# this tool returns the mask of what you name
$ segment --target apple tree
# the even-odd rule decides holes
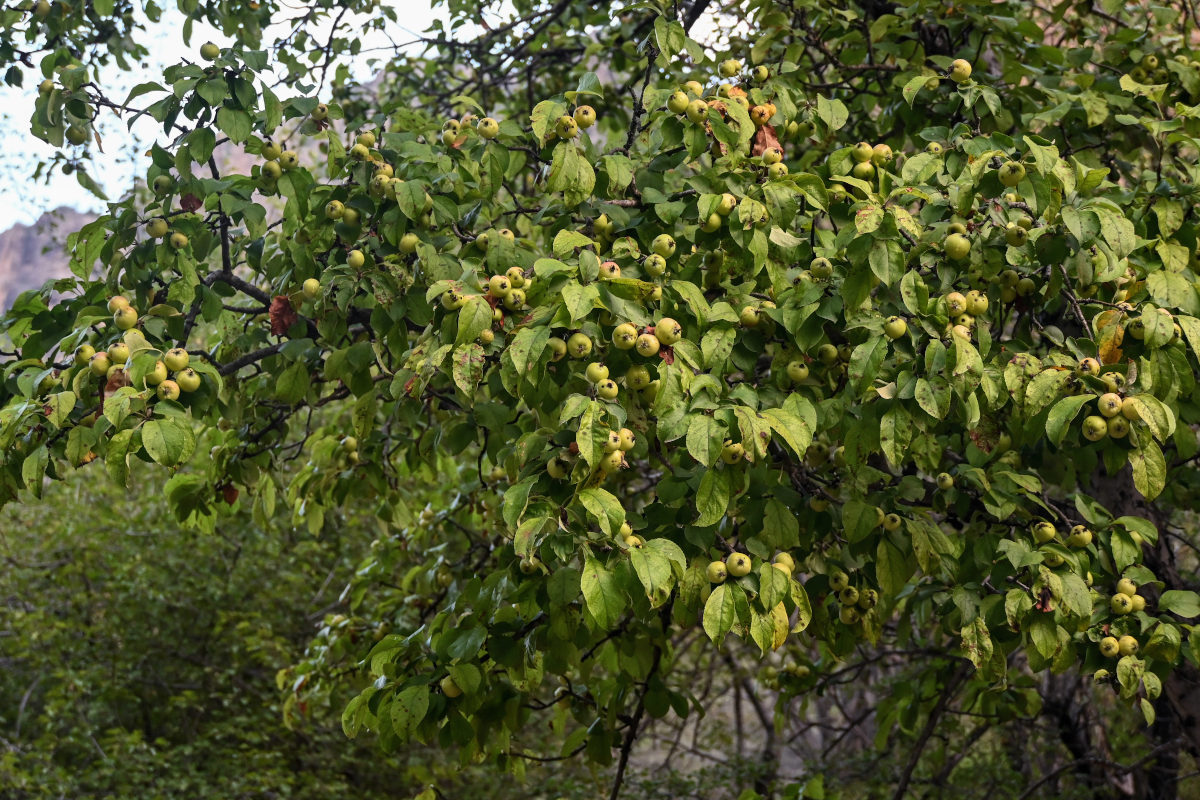
[[[70,238],[73,276],[21,297],[1,323],[13,346],[0,398],[0,498],[35,499],[45,481],[85,468],[124,484],[133,458],[170,470],[166,495],[182,523],[213,531],[231,509],[250,506],[262,525],[293,525],[319,535],[346,507],[374,509],[373,552],[346,594],[349,615],[324,630],[295,674],[295,701],[356,668],[367,675],[342,715],[348,736],[369,732],[388,750],[417,740],[521,774],[531,761],[575,757],[613,766],[616,798],[634,745],[651,720],[701,714],[681,643],[805,664],[806,675],[782,681],[778,720],[815,679],[861,650],[918,643],[943,655],[934,683],[995,705],[1018,704],[1031,676],[1081,672],[1170,733],[1171,749],[1200,754],[1196,560],[1190,513],[1200,481],[1194,395],[1200,338],[1195,192],[1200,66],[1190,45],[1196,15],[1112,4],[936,3],[742,3],[729,15],[703,1],[612,8],[580,2],[514,2],[506,21],[469,33],[484,4],[452,0],[419,55],[399,51],[367,86],[349,80],[360,42],[326,3],[312,6],[333,32],[262,42],[272,3],[216,12],[233,45],[209,45],[119,101],[109,98],[74,48],[46,48],[33,133],[57,144],[101,110],[153,117],[163,133],[146,155],[146,185]],[[880,705],[881,724],[917,714],[934,722],[947,706],[936,692]],[[527,751],[528,732],[555,713],[560,752]],[[391,8],[348,8],[386,33]],[[898,776],[902,797],[917,762]]]

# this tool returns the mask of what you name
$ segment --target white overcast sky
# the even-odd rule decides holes
[[[16,90],[0,83],[0,233],[17,224],[30,224],[47,211],[66,206],[83,211],[104,212],[105,203],[80,186],[75,175],[64,175],[56,168],[48,180],[32,178],[37,161],[52,158],[55,148],[33,137],[27,130],[42,75],[35,70],[25,70],[25,87]],[[94,148],[89,173],[113,201],[120,198],[149,165],[144,153],[161,129],[154,121],[142,116],[129,132],[124,121],[107,111],[98,118],[98,128],[103,144],[103,154]],[[180,60],[183,17],[173,4],[168,4],[161,22],[138,35],[139,41],[148,43],[150,53],[135,72],[123,72],[114,65],[102,75],[100,83],[110,97],[123,100],[133,86],[146,81],[161,81],[163,68]],[[396,41],[407,41],[404,32],[420,33],[428,28],[435,16],[429,0],[392,0],[402,11],[403,30],[392,31]],[[207,25],[194,25],[190,46],[182,51],[193,61],[199,61],[199,46],[209,40],[224,46],[231,41]],[[364,39],[364,49],[389,44],[381,35],[376,42],[370,37]],[[367,78],[365,65],[361,63],[355,77]],[[152,102],[156,95],[147,95],[132,104]],[[436,16],[445,20],[445,8],[438,8]]]
[[[56,150],[27,133],[41,75],[33,70],[26,70],[24,88],[15,90],[0,83],[0,233],[17,224],[30,224],[46,212],[64,206],[83,211],[104,212],[105,203],[81,187],[74,175],[64,175],[56,168],[48,178],[33,179],[33,171],[39,160],[51,158]],[[103,154],[94,147],[89,173],[111,200],[119,199],[148,168],[147,147],[161,132],[159,125],[147,117],[141,117],[130,132],[124,122],[108,111],[100,115],[97,125],[103,144]],[[160,23],[141,33],[138,40],[148,43],[150,54],[135,71],[123,72],[114,65],[101,76],[100,85],[107,87],[107,95],[123,100],[133,86],[146,81],[161,81],[163,68],[180,60],[183,17],[173,4],[168,4]],[[396,42],[411,41],[412,35],[426,30],[435,18],[447,19],[444,7],[431,8],[431,0],[385,0],[399,8],[401,24],[388,31]],[[196,24],[185,56],[198,62],[200,45],[209,40],[224,46],[230,41],[208,26]],[[712,34],[712,21],[705,17],[693,29],[692,36],[703,42]],[[390,45],[388,39],[376,33],[363,38],[363,50]],[[371,78],[366,56],[354,65],[353,77],[363,80]],[[153,101],[156,95],[147,95],[133,102],[134,106]],[[498,23],[511,12],[506,2],[497,18]],[[271,38],[269,29],[263,40]]]

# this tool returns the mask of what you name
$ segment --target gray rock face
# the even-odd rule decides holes
[[[96,215],[83,213],[65,206],[45,214],[31,225],[17,225],[0,234],[0,309],[7,308],[21,292],[39,287],[47,281],[69,275],[68,258],[65,248],[66,237],[94,219]]]

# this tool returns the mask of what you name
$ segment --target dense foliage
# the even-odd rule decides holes
[[[97,63],[136,54],[129,41],[73,7],[41,1],[4,15],[5,43],[44,76],[32,133],[68,149],[67,166],[84,174],[93,114],[149,114],[164,132],[147,156],[147,195],[132,195],[71,238],[74,277],[21,297],[1,322],[14,347],[0,395],[0,501],[39,496],[45,482],[97,462],[120,485],[138,459],[170,470],[164,493],[181,524],[212,534],[227,514],[249,509],[258,523],[327,532],[345,508],[372,518],[374,542],[347,595],[348,610],[295,668],[293,707],[337,689],[349,669],[367,677],[341,718],[348,736],[370,731],[386,751],[425,741],[460,759],[523,774],[531,761],[575,757],[613,768],[616,798],[638,737],[659,721],[703,715],[695,681],[708,653],[749,652],[773,665],[774,715],[760,704],[763,729],[787,728],[790,709],[867,650],[931,655],[871,707],[881,745],[896,726],[916,755],[879,778],[904,797],[937,724],[951,710],[996,723],[1038,713],[1048,675],[1083,673],[1153,724],[1153,745],[1135,766],[1104,767],[1085,728],[1060,733],[1087,787],[1142,769],[1172,793],[1181,751],[1200,755],[1196,570],[1189,514],[1200,482],[1195,387],[1200,339],[1195,193],[1200,65],[1190,47],[1196,14],[1155,6],[981,2],[668,4],[513,3],[512,19],[460,37],[482,4],[451,1],[423,56],[397,54],[369,87],[347,80],[361,29],[390,26],[393,9],[315,3],[290,34],[261,50],[260,31],[279,9],[268,3],[186,6],[233,37],[114,101],[94,79]],[[776,776],[771,758],[754,791],[769,795]],[[927,771],[944,788],[960,760]],[[556,736],[552,751],[536,752],[548,720]]]

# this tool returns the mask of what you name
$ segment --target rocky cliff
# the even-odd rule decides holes
[[[6,308],[21,292],[38,287],[49,280],[70,274],[65,246],[67,235],[77,230],[96,216],[63,207],[46,214],[31,225],[17,225],[0,234],[0,308]]]

